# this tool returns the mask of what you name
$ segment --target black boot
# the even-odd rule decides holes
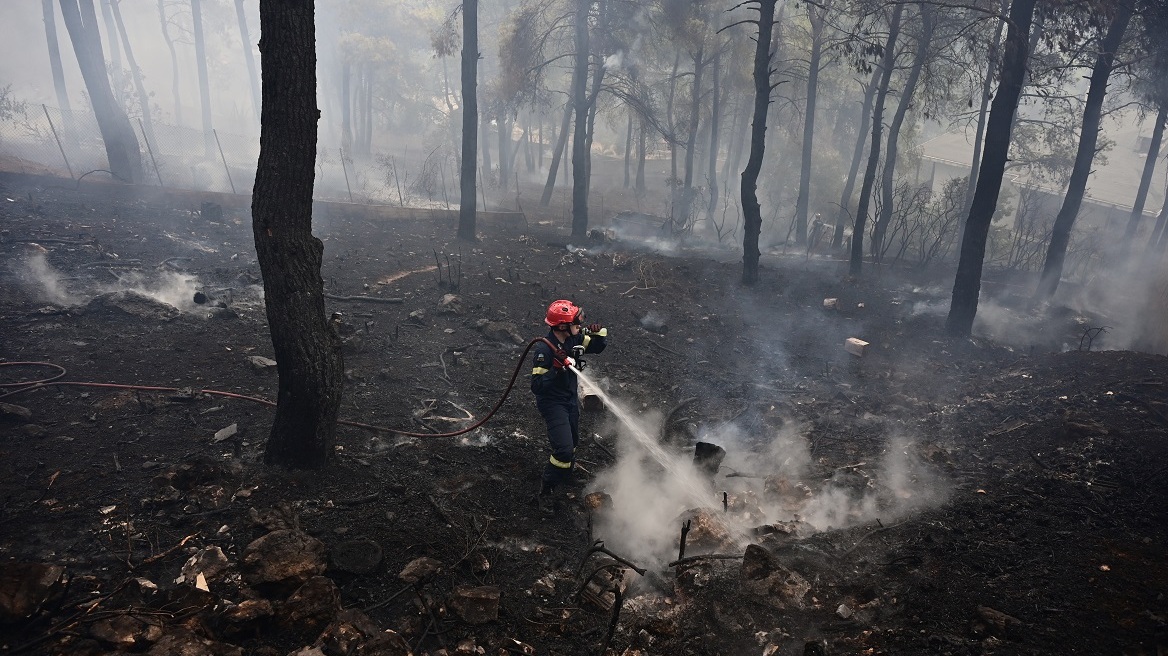
[[[537,497],[537,505],[540,515],[545,518],[553,517],[556,514],[555,501],[553,493],[553,486],[549,485],[548,483],[544,482]]]

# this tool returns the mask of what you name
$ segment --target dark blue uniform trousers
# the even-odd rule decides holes
[[[568,481],[574,462],[574,452],[579,440],[579,404],[568,402],[545,402],[537,402],[537,408],[545,420],[551,449],[551,458],[545,467],[542,479],[545,490]]]

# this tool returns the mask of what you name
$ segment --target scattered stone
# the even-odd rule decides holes
[[[298,519],[294,511],[285,503],[280,503],[277,507],[260,509],[249,508],[248,515],[253,524],[264,528],[270,531],[297,529],[299,525]]]
[[[248,357],[247,360],[254,369],[258,371],[264,371],[276,367],[278,363],[274,360],[263,356],[254,355]]]
[[[439,300],[438,305],[439,311],[448,313],[459,314],[461,309],[461,298],[454,294],[446,294]]]
[[[469,559],[472,571],[478,574],[484,574],[491,570],[491,562],[483,553],[476,551],[469,556]]]
[[[309,579],[288,598],[282,607],[281,617],[287,625],[303,635],[317,635],[322,629],[333,621],[340,609],[340,590],[332,579],[322,576],[315,576]]]
[[[243,624],[252,622],[273,615],[273,607],[271,602],[265,599],[247,599],[235,605],[231,605],[223,611],[222,618],[228,622],[235,624]]]
[[[399,573],[398,578],[407,583],[415,585],[426,582],[439,572],[442,568],[442,563],[434,558],[426,557],[420,557],[407,564],[403,570]]]
[[[784,476],[770,476],[763,480],[763,495],[766,500],[774,503],[778,503],[783,510],[794,513],[800,511],[812,497],[812,491],[808,486],[799,481],[792,481]]]
[[[497,322],[484,319],[479,319],[473,325],[478,330],[488,339],[499,342],[510,343],[521,345],[527,342],[520,334],[515,324],[508,322]]]
[[[825,298],[823,301],[823,308],[826,310],[838,310],[840,307],[840,303],[838,298]]]
[[[212,438],[212,443],[218,443],[235,436],[238,432],[238,423],[234,423],[217,431]]]
[[[726,456],[726,451],[718,445],[711,443],[698,441],[695,445],[695,450],[693,460],[694,467],[711,478],[716,476],[722,462]]]
[[[547,574],[533,582],[530,592],[533,596],[538,596],[545,597],[553,595],[556,589],[554,576],[551,574]]]
[[[91,636],[101,642],[116,648],[123,648],[144,647],[159,640],[163,635],[163,629],[161,624],[157,619],[146,617],[140,617],[130,614],[124,614],[98,620],[91,625],[89,631]]]
[[[1014,640],[1022,639],[1023,624],[1021,620],[989,607],[979,606],[976,610],[976,615],[971,624],[971,632],[976,638],[980,639],[990,636]]]
[[[333,568],[343,572],[362,575],[372,573],[380,563],[383,556],[382,548],[377,542],[369,539],[356,539],[343,542],[333,547],[330,555]]]
[[[65,585],[62,579],[66,569],[60,566],[36,563],[7,563],[0,566],[0,621],[17,621],[32,616],[46,603],[64,592]]]
[[[653,312],[650,312],[638,317],[639,326],[648,331],[662,335],[666,335],[669,331],[669,327],[663,319]]]
[[[860,357],[864,356],[869,345],[869,343],[854,337],[850,337],[845,341],[844,346],[845,351],[855,356]]]
[[[459,642],[452,653],[455,656],[476,656],[485,655],[486,651],[482,646],[478,646],[473,638],[468,638]]]
[[[215,580],[226,571],[229,563],[227,557],[219,546],[210,546],[201,550],[187,560],[182,569],[182,574],[187,582],[193,583],[197,575],[201,574],[208,580]]]
[[[425,324],[426,315],[424,310],[419,309],[409,313],[408,318],[411,322],[416,324],[423,325]]]
[[[149,296],[133,290],[128,290],[101,294],[90,300],[84,307],[82,311],[87,314],[126,316],[153,321],[169,321],[181,315],[180,311],[172,305],[159,301]]]
[[[298,530],[274,530],[246,546],[242,562],[244,573],[244,580],[252,584],[300,584],[322,573],[326,567],[324,557],[326,549],[322,542]]]
[[[584,504],[587,509],[592,512],[597,512],[611,510],[615,507],[611,496],[604,492],[594,492],[587,494],[584,498]]]
[[[347,656],[351,654],[363,656],[410,656],[411,652],[408,644],[399,634],[390,630],[382,631],[379,626],[361,611],[354,609],[345,609],[338,613],[335,619],[322,633],[314,645],[326,656]]]
[[[242,648],[199,637],[188,631],[180,630],[169,632],[158,640],[147,652],[147,656],[243,656]]]
[[[836,615],[842,619],[847,620],[853,616],[854,612],[848,605],[844,604],[840,604],[836,610]]]
[[[22,406],[6,403],[0,403],[0,422],[15,423],[21,423],[30,422],[32,418],[32,412],[28,409]]]
[[[200,213],[200,217],[208,221],[213,221],[217,222],[222,221],[224,216],[222,205],[209,201],[205,201],[201,203]]]
[[[690,520],[690,529],[687,534],[686,541],[687,547],[685,552],[689,555],[716,552],[728,549],[734,542],[731,532],[721,518],[720,513],[716,514],[708,509],[695,509],[683,513],[677,520],[677,525],[684,524],[685,520]]]
[[[794,609],[801,609],[805,606],[803,599],[811,587],[804,577],[783,565],[772,553],[757,545],[751,544],[746,549],[740,572],[742,587],[746,593],[758,596],[766,603],[779,610]]]
[[[447,606],[452,610],[464,621],[470,624],[482,624],[494,621],[498,618],[501,592],[497,586],[483,586],[479,587],[465,586],[456,586],[451,597],[447,602]]]

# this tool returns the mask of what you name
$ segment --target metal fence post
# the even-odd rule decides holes
[[[237,193],[227,164],[223,152],[219,139],[217,135],[217,132],[214,128],[212,131],[225,169],[233,194]]]
[[[339,153],[342,166],[346,183],[346,187],[348,192],[349,199],[351,203],[354,202],[353,199],[347,173],[347,167],[345,162],[345,158],[343,148],[339,148]]]
[[[70,175],[71,179],[75,179],[68,159],[57,132],[49,114],[46,105],[42,103],[42,108],[49,123],[55,139]]]
[[[140,129],[154,168],[156,173],[156,177],[160,187],[164,187],[163,183],[160,176],[160,172],[148,138],[144,130],[141,118],[138,118]]]

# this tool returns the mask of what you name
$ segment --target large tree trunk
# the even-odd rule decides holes
[[[586,197],[591,192],[591,156],[594,133],[595,119],[599,103],[598,99],[602,86],[605,69],[603,65],[603,59],[601,56],[596,63],[588,99],[588,116],[585,147],[586,157]],[[605,6],[602,2],[600,9],[604,11]]]
[[[120,0],[111,0],[111,6],[118,32],[121,36],[122,43],[131,72],[139,102],[140,110],[144,127],[146,140],[151,144],[157,144],[154,133],[152,119],[149,104],[149,98],[144,85],[140,70],[137,65],[131,46],[128,35],[125,29],[120,9]]]
[[[200,102],[202,117],[202,127],[204,135],[205,156],[209,158],[213,156],[215,149],[207,64],[202,24],[201,8],[202,0],[190,0],[193,28],[195,52],[200,93]]]
[[[820,70],[824,35],[824,25],[828,7],[808,4],[807,8],[811,29],[811,49],[808,73],[806,106],[804,114],[804,128],[801,157],[800,176],[795,216],[796,222],[796,243],[801,244],[805,243],[807,236],[810,179],[812,168],[813,148],[818,80]]]
[[[1056,291],[1060,281],[1072,229],[1080,208],[1095,154],[1102,114],[1102,107],[1108,81],[1114,65],[1115,54],[1121,42],[1132,15],[1131,5],[1127,2],[1119,2],[1116,8],[1116,13],[1100,46],[1100,50],[1092,71],[1085,106],[1079,145],[1069,182],[1067,194],[1053,225],[1050,243],[1037,291],[1038,298],[1050,298]]]
[[[67,141],[72,142],[75,138],[75,127],[63,71],[62,63],[57,35],[53,0],[42,0],[42,9],[50,64],[57,101],[64,117],[64,124],[63,129]]]
[[[871,194],[879,161],[882,135],[884,106],[896,57],[896,46],[904,5],[897,4],[893,12],[881,64],[881,78],[875,102],[871,127],[871,146],[862,184],[853,233],[849,271],[852,276],[858,276],[862,270],[863,254],[863,240]]]
[[[885,235],[893,214],[895,171],[898,153],[898,140],[918,82],[927,57],[935,24],[933,5],[923,1],[919,6],[922,23],[914,58],[907,78],[904,84],[892,122],[889,127],[885,158],[881,182],[881,208],[874,227],[870,252],[875,261],[880,261],[883,255]]]
[[[997,70],[1001,41],[1005,25],[1005,20],[999,20],[997,26],[994,39],[987,52],[987,62],[982,87],[973,150],[973,158],[968,182],[964,207],[966,215],[972,202],[978,179],[986,121],[991,97],[992,83]],[[1004,19],[1009,4],[1008,0],[1002,0],[1000,11]],[[959,235],[963,230],[963,221],[959,228]]]
[[[1133,203],[1133,207],[1124,236],[1123,249],[1125,257],[1129,250],[1132,240],[1138,231],[1155,167],[1158,159],[1164,131],[1166,119],[1168,119],[1168,103],[1164,103],[1160,108],[1156,116],[1151,139],[1136,196]]]
[[[708,157],[707,182],[709,193],[709,200],[706,210],[706,221],[712,226],[714,213],[717,207],[719,195],[717,172],[717,162],[719,151],[719,126],[722,103],[722,89],[720,73],[721,61],[721,52],[719,51],[715,56],[712,63],[712,97],[710,131],[710,143]]]
[[[1144,259],[1147,260],[1153,259],[1157,254],[1162,253],[1165,240],[1165,226],[1168,221],[1168,187],[1166,187],[1164,193],[1164,198],[1163,205],[1157,217],[1152,234],[1144,250]]]
[[[182,106],[181,102],[180,89],[179,67],[177,55],[173,40],[170,35],[168,21],[165,11],[165,0],[158,0],[158,10],[161,24],[162,32],[170,53],[172,68],[172,93],[175,115],[175,121],[179,126],[183,126]]]
[[[115,99],[121,107],[125,108],[126,104],[124,89],[123,69],[119,47],[119,38],[111,7],[111,0],[100,0],[102,17],[105,24],[106,36],[108,43],[110,71],[111,84]]]
[[[541,199],[540,204],[545,207],[549,205],[554,191],[561,158],[565,150],[573,110],[572,101],[565,103],[563,117],[550,162],[550,166],[547,179]],[[573,89],[575,84],[573,80]]]
[[[846,226],[854,224],[854,219],[850,214],[849,209],[851,205],[854,187],[863,153],[863,146],[866,141],[871,122],[872,109],[881,73],[880,68],[875,68],[866,88],[860,116],[860,124],[857,132],[855,145],[848,174],[840,200],[831,247],[838,249],[842,246],[843,237]]]
[[[573,184],[572,209],[572,237],[581,238],[586,235],[588,223],[588,159],[587,146],[588,102],[587,93],[589,49],[588,15],[590,11],[591,0],[577,0],[575,16],[575,65],[572,94],[574,106],[575,121],[572,150]]]
[[[703,58],[705,48],[699,47],[693,59],[694,67],[692,92],[691,96],[689,130],[686,146],[684,165],[684,177],[682,199],[682,213],[680,217],[683,224],[688,226],[693,215],[693,175],[695,151],[698,138],[700,119],[700,109],[702,74],[707,63]]]
[[[244,57],[247,68],[252,91],[253,106],[257,120],[259,119],[261,102],[259,81],[254,59],[252,46],[244,4],[244,0],[235,0],[235,6]]]
[[[262,88],[260,150],[252,201],[253,235],[264,284],[265,302],[279,378],[277,407],[265,454],[266,463],[299,468],[322,468],[333,456],[344,378],[339,338],[326,320],[321,269],[324,244],[312,234],[312,198],[318,125],[314,13],[313,0],[260,0]]]
[[[770,49],[775,10],[777,0],[759,0],[759,15],[757,21],[759,32],[757,37],[753,73],[755,92],[753,121],[751,129],[750,154],[741,178],[741,199],[744,217],[743,264],[742,284],[753,285],[757,283],[760,254],[758,245],[761,228],[761,209],[757,196],[757,180],[761,170],[766,138],[766,120],[773,86],[770,79],[770,67],[772,56]]]
[[[639,193],[643,193],[646,189],[645,170],[647,154],[647,120],[642,116],[639,121],[638,129],[637,148],[637,165],[635,181],[635,190]]]
[[[72,42],[104,143],[111,173],[125,182],[137,182],[141,174],[141,155],[138,142],[124,109],[116,101],[110,87],[106,70],[93,0],[60,0],[62,15]]]
[[[458,238],[469,241],[476,240],[476,180],[478,112],[477,93],[478,31],[478,0],[463,0],[463,49],[461,55],[462,108],[462,155],[460,175],[460,201]]]
[[[999,85],[991,105],[978,184],[966,223],[946,326],[951,336],[966,337],[970,335],[977,308],[987,239],[1005,170],[1015,114],[1022,91],[1029,55],[1029,36],[1036,0],[1012,0]]]

